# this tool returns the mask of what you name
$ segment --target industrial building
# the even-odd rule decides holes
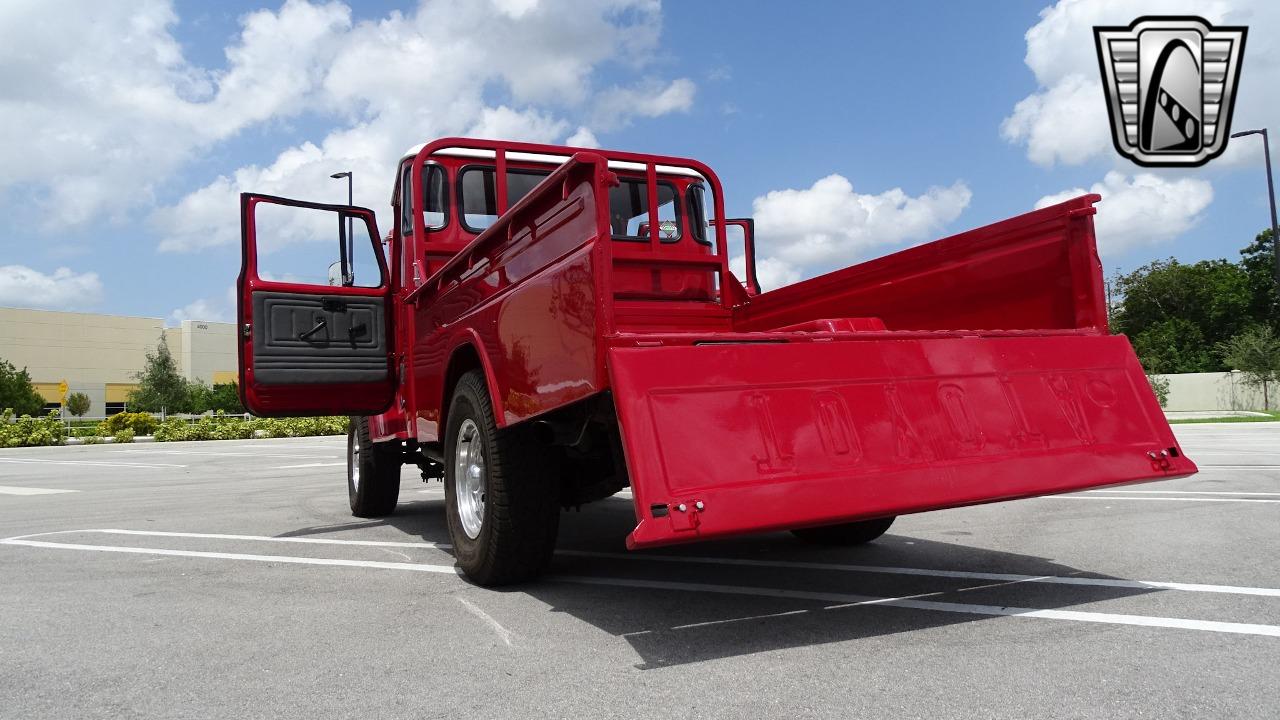
[[[62,400],[58,385],[66,381],[69,393],[82,392],[90,398],[89,416],[102,416],[126,410],[127,396],[136,386],[134,375],[144,368],[146,354],[154,350],[162,334],[182,376],[209,384],[235,382],[238,376],[234,324],[186,320],[177,327],[166,327],[163,319],[0,307],[0,357],[20,368],[26,367],[37,390],[45,398],[48,408],[59,408]]]

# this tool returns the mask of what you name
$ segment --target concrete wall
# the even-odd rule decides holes
[[[106,402],[118,401],[135,382],[133,376],[144,367],[146,353],[153,351],[162,332],[180,370],[185,377],[211,383],[217,378],[223,382],[238,366],[233,324],[192,321],[184,321],[180,327],[165,329],[163,319],[10,308],[0,308],[0,357],[20,368],[26,367],[37,388],[49,402],[58,402],[57,384],[65,379],[69,392],[83,392],[91,399],[90,416],[104,415]]]
[[[1223,373],[1194,373],[1159,375],[1169,381],[1169,399],[1164,409],[1174,411],[1233,410],[1264,410],[1264,396],[1261,388],[1254,388],[1244,384],[1239,373]],[[1269,395],[1272,410],[1278,406],[1277,395],[1280,388],[1272,384]]]

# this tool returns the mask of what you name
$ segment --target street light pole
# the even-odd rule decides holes
[[[353,220],[349,215],[347,222],[347,241],[346,254],[348,262],[347,275],[343,278],[344,284],[354,284],[354,251]],[[335,173],[329,176],[334,179],[339,179],[346,178],[348,187],[348,206],[353,205],[353,173],[350,171]]]
[[[1250,130],[1234,133],[1229,137],[1234,138],[1254,134],[1261,134],[1264,145],[1264,159],[1266,170],[1268,193],[1268,198],[1270,205],[1274,275],[1278,289],[1280,289],[1280,232],[1277,228],[1277,217],[1276,202],[1270,158],[1268,132],[1266,128],[1256,130]]]

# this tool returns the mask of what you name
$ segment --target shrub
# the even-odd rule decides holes
[[[80,437],[82,444],[91,445],[101,444],[103,441],[103,437],[96,435],[85,435]]]
[[[61,445],[65,441],[66,431],[56,411],[52,411],[46,416],[38,418],[24,415],[11,423],[12,411],[7,409],[0,416],[0,447],[15,447]]]
[[[128,428],[120,429],[115,435],[113,440],[117,443],[130,443],[134,442],[135,434],[133,430]]]
[[[154,437],[157,442],[164,442],[184,440],[187,423],[183,420],[179,418],[169,418],[158,426],[153,433]]]
[[[129,429],[136,435],[150,435],[155,432],[160,423],[154,416],[145,412],[126,412],[111,416],[99,424],[99,433],[105,436],[114,435],[125,429]]]
[[[1170,381],[1166,378],[1148,373],[1147,378],[1156,397],[1161,408],[1166,407],[1168,402],[1170,389]]]
[[[154,432],[155,439],[160,442],[204,440],[248,439],[260,436],[274,438],[346,434],[348,419],[344,417],[288,418],[254,418],[246,421],[240,417],[217,415],[203,417],[191,423],[175,418],[169,419]]]

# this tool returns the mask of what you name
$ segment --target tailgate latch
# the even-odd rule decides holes
[[[1157,470],[1166,471],[1171,469],[1170,456],[1168,450],[1162,450],[1158,452],[1154,451],[1148,451],[1147,456],[1151,461],[1153,468]]]

